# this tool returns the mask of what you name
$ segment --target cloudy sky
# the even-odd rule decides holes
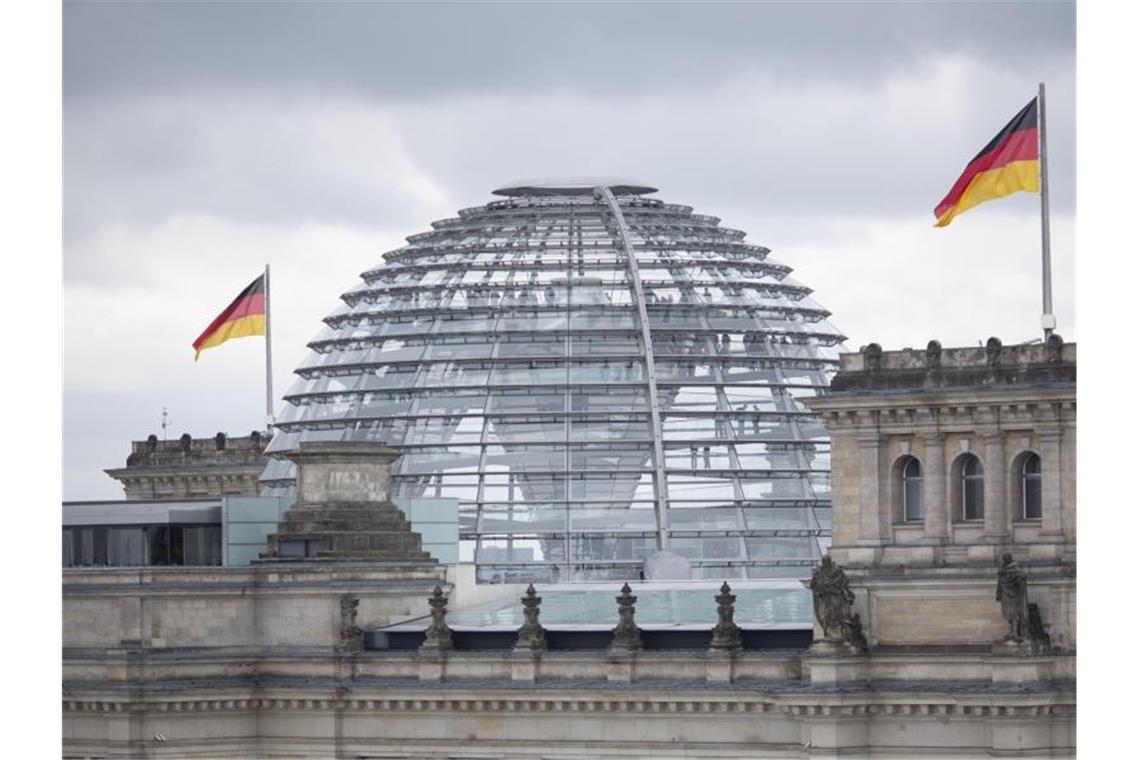
[[[124,463],[130,441],[157,432],[164,406],[173,420],[169,436],[248,432],[263,423],[264,359],[260,338],[231,342],[194,362],[190,343],[221,308],[269,262],[273,272],[275,386],[281,393],[324,317],[364,270],[436,219],[490,200],[490,190],[518,177],[598,174],[636,177],[662,189],[658,197],[716,216],[774,252],[832,313],[852,349],[875,339],[888,348],[919,347],[935,336],[945,345],[973,345],[993,334],[1010,343],[1039,337],[1040,243],[1038,196],[1022,194],[978,207],[938,231],[931,211],[969,159],[1047,82],[1055,308],[1062,336],[1078,338],[1074,301],[1075,23],[1073,3],[342,3],[65,3],[64,9],[64,499],[119,498],[122,490],[101,471]]]

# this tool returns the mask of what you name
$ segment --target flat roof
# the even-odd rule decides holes
[[[609,177],[545,177],[524,179],[509,183],[492,191],[495,195],[512,197],[517,196],[546,195],[590,195],[595,187],[606,186],[616,195],[628,194],[639,195],[657,192],[657,188],[645,183],[627,178]]]

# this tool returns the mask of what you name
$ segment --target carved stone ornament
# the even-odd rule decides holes
[[[357,624],[357,619],[359,599],[350,595],[345,595],[340,598],[340,614],[339,637],[337,648],[343,650],[359,650],[363,648],[363,631]]]
[[[1052,333],[1046,342],[1048,359],[1050,362],[1059,363],[1063,361],[1063,352],[1064,340],[1058,333]]]
[[[515,646],[515,650],[545,650],[547,646],[545,631],[538,620],[542,598],[537,595],[534,586],[530,584],[525,594],[521,599],[523,606],[524,623],[518,630],[518,634]]]
[[[996,595],[996,600],[1001,603],[1002,614],[1008,626],[1008,631],[1002,641],[1022,642],[1028,632],[1028,596],[1027,577],[1024,571],[1013,559],[1011,553],[1004,553],[1002,559],[1002,564],[999,570]]]
[[[986,341],[985,350],[988,364],[992,366],[998,364],[1002,350],[1002,341],[996,337],[991,337]]]
[[[942,346],[940,342],[936,340],[932,340],[928,342],[925,352],[925,364],[927,368],[932,369],[940,367],[941,365]]]
[[[719,593],[715,598],[717,603],[718,621],[714,628],[710,645],[710,649],[732,651],[739,650],[742,646],[741,631],[734,621],[734,604],[736,597],[732,592],[728,584],[724,581]]]
[[[882,347],[877,343],[872,343],[863,348],[864,362],[864,368],[868,371],[877,371],[881,369]]]
[[[823,631],[824,643],[831,645],[845,645],[849,649],[858,652],[866,651],[867,645],[858,616],[852,613],[852,605],[855,599],[843,569],[832,561],[830,555],[825,555],[820,565],[814,570],[809,586],[812,592],[815,617]]]
[[[447,602],[447,596],[442,592],[441,587],[437,585],[428,601],[431,611],[431,622],[425,633],[425,639],[420,648],[422,650],[449,650],[453,648],[453,633],[445,621]]]
[[[610,650],[618,650],[635,651],[642,649],[641,632],[634,621],[636,597],[632,594],[632,590],[628,583],[625,583],[616,599],[618,604],[619,622],[612,632]]]

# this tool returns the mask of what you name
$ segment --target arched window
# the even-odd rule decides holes
[[[918,459],[912,456],[908,456],[901,463],[901,480],[902,514],[905,522],[919,522],[925,520],[925,511],[923,495],[923,480],[921,464]]]
[[[975,455],[967,454],[960,459],[960,490],[962,502],[962,518],[967,521],[984,520],[984,470],[981,462]]]
[[[1020,472],[1022,517],[1027,520],[1039,520],[1042,516],[1041,465],[1040,457],[1034,453],[1029,453],[1023,459]]]

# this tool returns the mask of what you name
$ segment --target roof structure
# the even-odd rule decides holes
[[[481,582],[637,580],[652,554],[664,549],[688,559],[694,579],[806,577],[828,544],[830,534],[829,445],[821,419],[799,401],[826,391],[843,337],[786,266],[716,218],[649,196],[656,190],[645,183],[613,178],[521,180],[493,191],[502,198],[437,221],[366,273],[327,318],[287,393],[262,482],[270,494],[288,493],[294,473],[284,454],[305,440],[381,440],[403,454],[393,467],[394,498],[454,498],[459,502],[460,561],[474,561]]]

